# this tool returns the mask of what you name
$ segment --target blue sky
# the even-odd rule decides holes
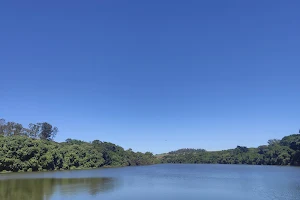
[[[281,137],[297,132],[300,127],[300,14],[298,1],[225,1],[221,0],[203,1],[154,0],[150,1],[133,0],[49,1],[23,1],[4,1],[0,3],[0,117],[26,125],[31,122],[41,122],[46,121],[58,127],[60,131],[55,140],[63,141],[67,138],[73,138],[89,141],[96,139],[112,142],[137,151],[148,151],[159,153],[186,147],[213,150],[233,148],[237,145],[255,146],[266,143],[268,139]]]

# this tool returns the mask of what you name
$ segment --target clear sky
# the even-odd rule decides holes
[[[18,0],[14,1],[1,1],[0,9],[0,117],[26,125],[32,122],[48,122],[58,127],[60,131],[55,140],[64,141],[67,137],[89,141],[96,139],[112,142],[136,151],[160,153],[181,148],[203,148],[210,150],[233,148],[237,145],[256,146],[266,143],[268,139],[281,137],[298,132],[300,125],[300,1],[288,1],[194,0],[153,0],[149,1],[135,0],[99,0],[79,1],[73,0],[31,1]]]

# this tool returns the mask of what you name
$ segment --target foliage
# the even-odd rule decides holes
[[[50,124],[46,122],[33,124],[34,123],[29,123],[29,128],[24,128],[21,124],[13,122],[7,122],[3,119],[0,119],[0,135],[5,136],[11,136],[22,135],[33,138],[38,138],[46,140],[53,140],[58,131],[58,127],[54,127]]]
[[[281,165],[300,165],[300,134],[295,134],[284,137],[280,140],[274,139],[268,141],[268,145],[263,145],[256,148],[249,148],[242,146],[238,146],[234,149],[219,151],[206,151],[203,149],[181,149],[157,156],[149,152],[144,153],[138,152],[133,152],[131,149],[125,150],[121,147],[112,143],[96,140],[89,142],[73,139],[68,139],[64,142],[60,143],[54,142],[53,139],[59,130],[47,122],[30,124],[28,128],[24,128],[21,124],[13,122],[7,122],[0,118],[0,171],[7,171],[18,172],[29,171],[62,170],[107,167],[130,166],[154,164],[159,163],[208,163],[231,164]]]
[[[280,140],[273,139],[268,141],[268,145],[259,146],[258,148],[249,148],[241,146],[238,146],[234,149],[225,150],[221,151],[202,151],[189,149],[183,150],[173,151],[161,157],[161,163],[208,163],[231,164],[243,164],[270,165],[300,165],[300,134],[294,134],[289,136],[284,137]]]
[[[181,148],[183,149],[177,149],[179,150],[169,152],[169,154],[179,154],[194,153],[200,152],[204,152],[207,150],[201,149],[186,148]]]
[[[68,139],[64,142],[60,143],[55,142],[52,140],[57,132],[57,128],[53,127],[49,123],[43,122],[45,123],[30,124],[28,129],[23,128],[22,125],[12,122],[6,122],[2,119],[0,122],[0,171],[11,171],[15,172],[32,171],[57,170],[79,169],[86,168],[95,168],[113,166],[128,166],[154,164],[158,162],[156,158],[153,154],[148,152],[146,153],[134,152],[130,149],[126,151],[123,148],[112,143],[95,140],[91,143],[78,140]]]

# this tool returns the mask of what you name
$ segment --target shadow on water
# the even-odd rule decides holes
[[[12,179],[0,180],[0,199],[3,200],[46,200],[50,199],[54,193],[58,193],[62,196],[67,195],[75,195],[79,193],[84,193],[92,196],[96,195],[100,193],[107,192],[113,190],[117,185],[116,180],[112,178],[66,178],[62,179],[54,178],[40,178],[38,179]]]

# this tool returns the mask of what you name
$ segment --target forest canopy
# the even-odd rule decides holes
[[[185,148],[156,156],[149,152],[144,153],[131,151],[133,149],[124,150],[121,146],[108,142],[97,140],[89,142],[67,138],[65,142],[58,143],[53,140],[58,132],[58,128],[46,122],[31,124],[27,127],[23,127],[21,124],[13,122],[7,122],[3,119],[0,119],[0,171],[10,171],[14,172],[33,171],[59,170],[80,169],[107,167],[130,166],[145,165],[161,163],[192,163],[215,164],[238,164],[261,165],[291,165],[300,166],[300,134],[295,134],[283,137],[281,140],[277,139],[272,139],[268,141],[268,145],[263,145],[256,148],[250,148],[243,146],[238,146],[233,149],[218,151],[207,151],[203,149],[199,149]]]
[[[234,149],[225,150],[219,151],[207,151],[199,149],[181,149],[176,151],[172,151],[165,155],[161,157],[161,163],[198,163],[231,164],[238,164],[261,165],[291,165],[300,166],[300,134],[294,134],[292,135],[283,137],[281,140],[276,139],[272,139],[268,141],[268,145],[263,145],[256,148],[248,148],[244,146],[238,146]]]
[[[103,167],[132,166],[154,164],[158,162],[156,157],[150,152],[143,153],[139,152],[133,152],[131,149],[125,150],[121,147],[112,143],[96,140],[89,142],[73,139],[68,139],[64,142],[58,143],[53,140],[59,129],[46,122],[33,124],[29,124],[28,128],[23,127],[21,124],[13,122],[6,122],[3,118],[0,121],[0,171],[10,171],[14,172],[31,171],[60,170],[96,168]]]

